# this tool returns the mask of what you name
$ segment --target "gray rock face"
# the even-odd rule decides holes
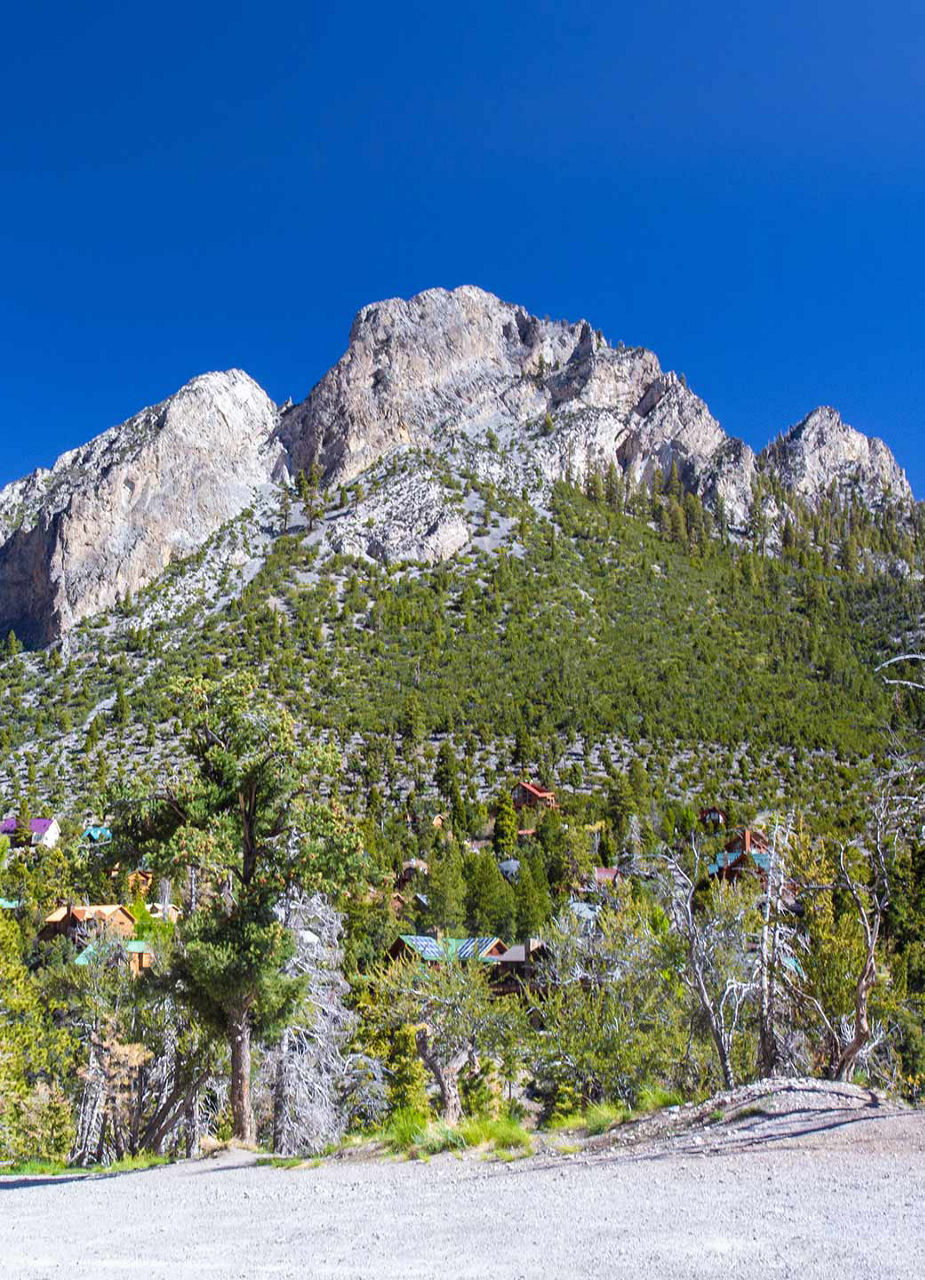
[[[535,465],[548,481],[614,461],[640,481],[676,461],[687,483],[708,498],[723,497],[732,522],[745,518],[755,459],[744,444],[734,450],[738,466],[730,467],[729,440],[701,401],[675,375],[663,373],[654,353],[641,349],[614,349],[584,321],[574,324],[539,319],[473,286],[452,290],[433,289],[408,300],[392,299],[361,310],[353,323],[347,352],[303,403],[283,413],[280,436],[297,471],[317,460],[329,481],[350,482],[388,449],[405,444],[442,448],[461,438],[484,441],[490,431],[522,450],[524,430],[551,415],[556,439],[531,446]]]
[[[779,475],[783,483],[810,502],[816,501],[827,493],[833,484],[843,493],[856,492],[866,505],[877,509],[887,503],[911,503],[913,495],[905,474],[887,445],[880,439],[866,436],[846,424],[835,409],[824,406],[816,409],[767,448],[762,456],[768,467]]]
[[[268,482],[281,457],[273,438],[278,419],[275,405],[245,373],[234,371],[199,376],[166,401],[109,430],[85,446],[61,456],[51,470],[38,471],[0,491],[0,626],[11,627],[29,644],[48,644],[87,615],[112,606],[126,591],[137,592],[163,572],[172,559],[192,554],[224,523],[252,502],[256,485]]]
[[[470,530],[463,513],[451,500],[437,479],[422,470],[414,474],[406,473],[396,476],[375,495],[359,503],[357,510],[334,518],[328,525],[327,538],[334,550],[347,554],[366,556],[386,564],[410,561],[431,564],[446,560],[464,548],[470,540]]]
[[[254,382],[239,370],[197,377],[175,395],[0,492],[0,630],[11,627],[30,644],[48,644],[85,617],[150,584],[174,558],[189,555],[253,501],[255,489],[319,462],[328,483],[349,483],[394,450],[414,465],[393,469],[359,510],[328,522],[326,540],[334,548],[387,561],[445,559],[465,546],[472,535],[465,511],[446,475],[464,470],[503,488],[532,494],[542,506],[544,488],[568,474],[580,479],[591,469],[615,465],[638,484],[677,465],[684,483],[714,508],[721,500],[732,528],[745,526],[758,462],[749,446],[726,435],[701,399],[647,349],[612,348],[589,324],[539,319],[475,287],[438,289],[365,307],[355,318],[346,352],[300,405],[277,408]],[[833,409],[818,409],[765,451],[759,462],[812,504],[835,484],[855,490],[869,505],[912,501],[908,483],[888,448],[845,425]]]

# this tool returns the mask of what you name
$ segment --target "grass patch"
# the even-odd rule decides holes
[[[629,1115],[628,1111],[620,1105],[601,1103],[589,1107],[585,1115],[585,1126],[590,1136],[599,1136],[615,1128],[626,1121]]]
[[[635,1109],[638,1113],[643,1114],[663,1109],[668,1107],[681,1105],[685,1100],[682,1094],[676,1091],[672,1091],[656,1086],[648,1086],[641,1091]]]
[[[580,1111],[565,1114],[552,1116],[544,1126],[548,1131],[555,1132],[581,1130],[585,1125],[585,1117]]]
[[[412,1158],[423,1159],[448,1151],[458,1152],[467,1148],[486,1147],[497,1153],[524,1154],[532,1151],[532,1142],[528,1133],[515,1121],[509,1118],[493,1119],[481,1117],[471,1117],[463,1120],[458,1127],[449,1126],[442,1121],[430,1121],[420,1113],[400,1110],[396,1112],[380,1138],[393,1154],[404,1154]]]
[[[129,1156],[107,1165],[93,1165],[82,1168],[68,1165],[64,1162],[35,1159],[0,1167],[0,1176],[59,1176],[65,1174],[83,1173],[90,1174],[112,1174],[130,1172],[168,1164],[173,1162],[171,1157],[154,1155],[149,1153],[142,1153],[135,1156]]]
[[[287,1157],[272,1155],[266,1155],[258,1157],[257,1162],[258,1167],[291,1168],[299,1167],[305,1163],[304,1158],[299,1156]]]
[[[498,1152],[516,1152],[523,1153],[532,1151],[532,1141],[529,1134],[518,1122],[509,1118],[491,1119],[476,1117],[465,1120],[461,1125],[459,1131],[465,1141],[465,1145],[470,1147],[487,1146]]]
[[[60,1162],[41,1160],[29,1160],[20,1163],[5,1165],[0,1169],[0,1175],[5,1176],[39,1175],[48,1176],[56,1176],[63,1173],[68,1172],[68,1168],[64,1163]]]

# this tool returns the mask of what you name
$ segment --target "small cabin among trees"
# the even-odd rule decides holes
[[[721,828],[725,828],[728,824],[728,816],[725,811],[715,805],[711,805],[701,809],[699,813],[699,821],[702,826],[715,830]]]
[[[512,798],[515,810],[519,813],[524,809],[557,809],[557,804],[554,792],[521,780],[513,789]]]
[[[762,832],[750,828],[746,828],[733,834],[722,851],[713,858],[708,869],[710,876],[726,880],[734,880],[746,870],[755,869],[760,873],[767,874],[770,863],[769,855],[770,844],[767,838]]]
[[[72,905],[60,906],[46,917],[39,938],[44,942],[64,935],[75,942],[86,941],[89,932],[107,929],[124,938],[131,938],[134,933],[136,922],[133,913],[127,908],[119,904],[99,904],[86,906]]]
[[[25,825],[26,820],[15,817],[10,817],[0,821],[0,834],[8,838],[12,847],[37,847],[54,848],[60,839],[61,830],[56,818],[40,818],[28,820],[28,830]]]
[[[425,935],[400,935],[389,949],[388,956],[391,960],[410,958],[421,959],[428,963],[440,963],[449,960],[464,960],[477,959],[484,962],[495,960],[506,952],[507,946],[501,939],[494,937],[457,938]]]

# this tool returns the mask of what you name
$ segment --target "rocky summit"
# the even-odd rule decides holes
[[[0,491],[0,624],[34,646],[48,644],[83,618],[152,582],[172,560],[194,553],[211,534],[253,500],[254,487],[271,479],[281,452],[274,440],[277,408],[251,378],[239,370],[199,376],[168,399],[102,434],[88,445],[62,455],[50,470],[40,470]]]
[[[745,529],[757,475],[767,472],[811,506],[835,489],[856,493],[870,507],[911,503],[910,485],[886,445],[852,430],[833,409],[818,408],[759,455],[726,433],[682,377],[664,370],[650,350],[613,346],[587,322],[544,321],[478,288],[469,286],[368,305],[354,319],[347,351],[301,403],[279,409],[252,379],[239,370],[199,376],[174,395],[0,492],[0,628],[36,646],[51,644],[79,621],[152,583],[174,559],[188,556],[254,501],[256,492],[318,464],[326,484],[350,484],[395,451],[418,450],[423,461],[414,479],[403,473],[382,484],[375,511],[355,511],[331,537],[344,550],[383,559],[439,560],[458,552],[469,540],[468,524],[434,470],[465,466],[502,487],[534,495],[537,504],[554,481],[613,464],[639,486],[676,466],[681,483],[714,510],[721,505],[731,529]]]

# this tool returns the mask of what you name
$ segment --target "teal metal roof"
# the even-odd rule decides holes
[[[7,910],[16,910],[22,905],[21,900],[16,900],[4,898],[0,898],[0,909]]]
[[[490,959],[485,953],[499,940],[495,937],[461,938],[446,938],[438,939],[425,935],[401,935],[401,940],[423,959],[433,961],[448,959],[469,959],[476,958],[483,961]]]
[[[130,939],[121,944],[127,952],[146,954],[154,954],[147,940],[139,939]],[[73,963],[84,966],[89,965],[97,950],[95,943],[91,943],[82,950],[74,959]]]
[[[82,834],[81,840],[90,841],[94,843],[108,843],[112,841],[112,832],[110,828],[105,826],[89,826]]]

